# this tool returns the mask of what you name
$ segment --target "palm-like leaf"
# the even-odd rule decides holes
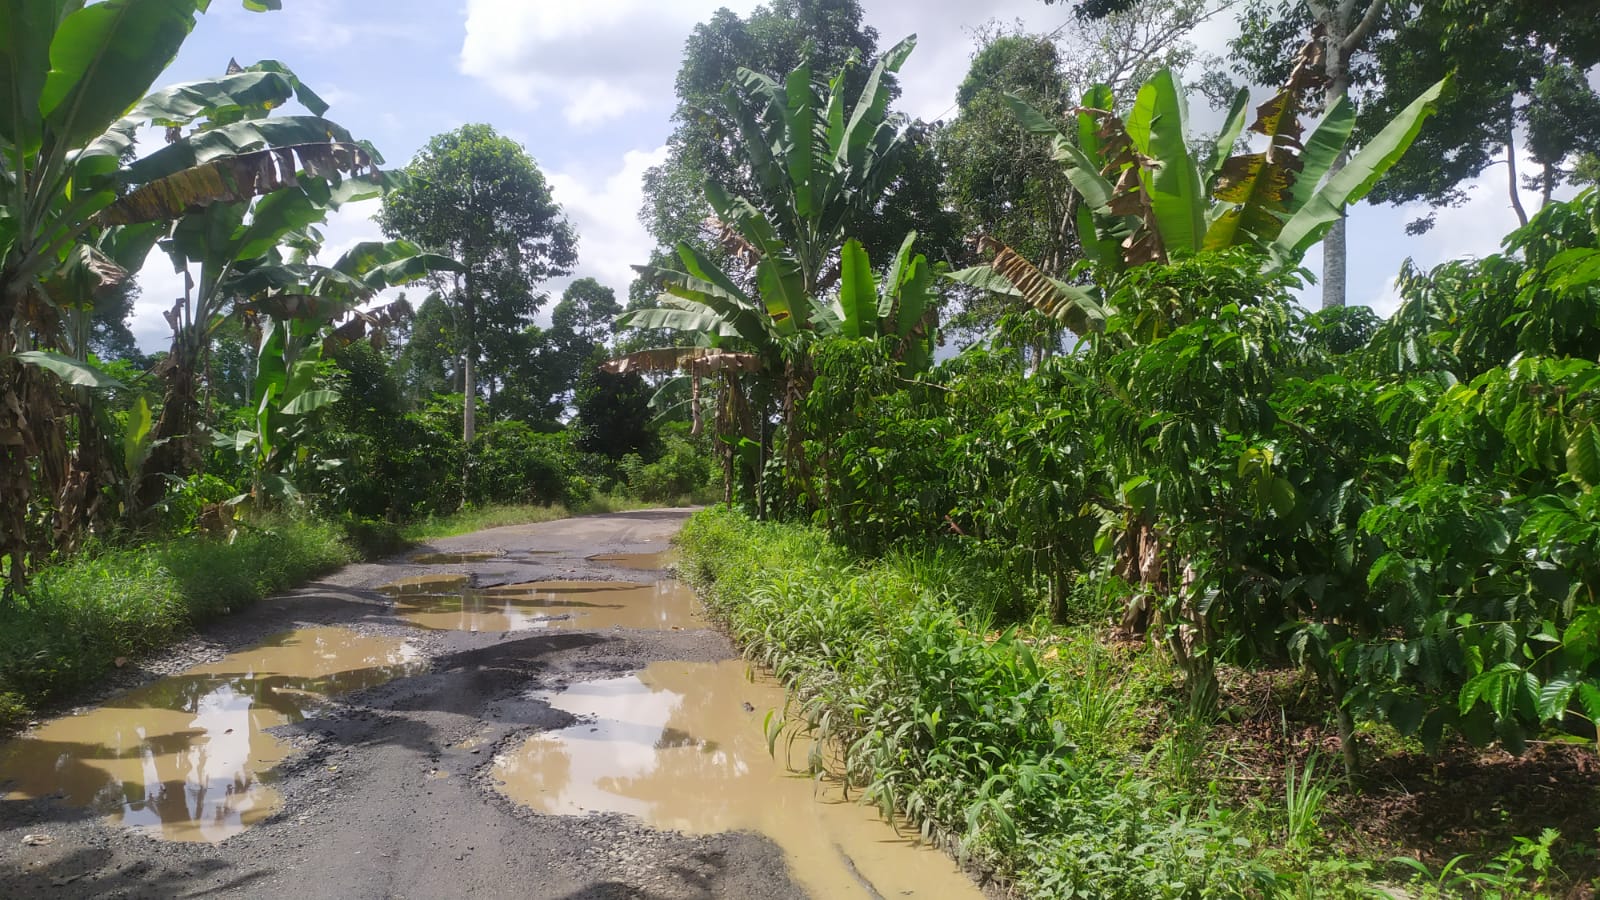
[[[636,352],[603,363],[601,369],[614,374],[624,374],[630,372],[668,372],[679,371],[701,376],[724,372],[759,372],[763,364],[755,354],[719,350],[701,347],[682,347],[678,348],[660,348]]]
[[[1103,309],[1088,290],[1068,285],[1045,275],[1024,258],[1009,247],[986,236],[980,242],[980,252],[993,255],[992,270],[1014,287],[1021,297],[1041,312],[1061,322],[1076,334],[1083,335],[1103,330],[1105,317]]]

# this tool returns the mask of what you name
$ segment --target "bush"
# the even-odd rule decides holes
[[[648,502],[665,502],[687,497],[705,496],[713,479],[715,467],[708,453],[698,448],[687,438],[674,436],[663,439],[663,455],[654,462],[646,463],[638,454],[627,454],[621,463],[629,495]]]
[[[468,472],[468,501],[475,504],[579,504],[592,497],[593,489],[579,471],[579,456],[567,433],[546,434],[537,432],[522,422],[506,421],[492,424],[481,433],[473,449]]]
[[[123,657],[133,657],[162,648],[190,626],[231,611],[351,561],[352,554],[335,527],[325,523],[284,519],[242,526],[232,540],[187,537],[131,548],[86,553],[66,563],[42,570],[24,593],[0,610],[0,727],[12,723],[33,707],[67,698],[103,677]]]

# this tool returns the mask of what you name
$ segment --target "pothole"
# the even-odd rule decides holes
[[[693,592],[672,580],[649,584],[626,582],[552,581],[472,589],[465,576],[404,579],[378,589],[394,597],[398,614],[408,623],[428,629],[480,632],[508,632],[547,629],[601,630],[615,628],[650,630],[680,630],[706,627]]]
[[[512,800],[548,814],[577,816],[606,811],[635,817],[654,827],[704,835],[745,829],[769,836],[786,852],[793,875],[817,897],[981,897],[976,888],[945,854],[897,834],[874,810],[845,799],[838,784],[790,771],[786,757],[803,766],[811,749],[809,742],[780,739],[771,755],[763,732],[768,711],[784,707],[784,691],[769,679],[750,680],[743,660],[719,663],[657,662],[637,675],[573,684],[542,699],[584,720],[563,730],[534,735],[516,750],[497,756],[492,770],[498,789]]]
[[[677,550],[665,550],[652,553],[625,553],[599,554],[586,557],[587,561],[601,563],[630,570],[649,571],[665,570],[678,562],[679,556]]]
[[[468,563],[488,561],[501,558],[505,555],[502,551],[492,551],[433,552],[414,555],[409,558],[409,562],[422,565],[459,565]]]
[[[12,782],[7,799],[35,799],[53,795],[72,805],[94,809],[121,823],[171,841],[219,842],[261,821],[277,809],[282,799],[270,786],[272,767],[289,755],[290,745],[264,730],[304,719],[335,694],[371,687],[427,666],[416,650],[398,639],[365,636],[345,628],[326,627],[289,631],[260,645],[117,696],[85,714],[52,720],[0,750],[0,781]]]

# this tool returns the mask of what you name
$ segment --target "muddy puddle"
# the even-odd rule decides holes
[[[658,571],[667,569],[678,562],[679,556],[676,550],[665,550],[652,553],[618,553],[593,555],[585,558],[589,561],[631,570],[646,571]]]
[[[395,598],[397,612],[405,621],[426,629],[483,632],[510,632],[543,629],[604,630],[614,628],[649,630],[679,630],[706,627],[693,592],[670,579],[652,584],[628,582],[553,581],[473,589],[465,576],[424,576],[398,581],[378,589]]]
[[[474,562],[481,562],[495,560],[501,558],[506,554],[500,551],[464,551],[462,552],[437,552],[417,554],[408,558],[409,562],[421,565],[461,565]]]
[[[844,799],[837,785],[792,772],[782,761],[786,755],[803,771],[810,748],[807,742],[779,740],[777,760],[769,753],[762,726],[768,711],[784,706],[784,690],[769,679],[750,680],[743,660],[716,663],[657,662],[635,676],[578,683],[543,699],[583,720],[567,729],[535,735],[518,748],[495,758],[493,772],[499,789],[511,799],[547,814],[568,815],[609,812],[635,816],[654,827],[703,834],[749,829],[767,835],[785,850],[793,875],[817,897],[867,897],[976,898],[982,895],[945,854],[900,836],[871,809]]]
[[[289,755],[289,745],[263,729],[303,720],[335,694],[370,687],[418,670],[427,665],[410,646],[397,639],[366,637],[348,629],[327,627],[298,630],[118,696],[84,714],[50,721],[0,750],[0,782],[9,782],[7,799],[33,799],[54,795],[74,806],[92,808],[119,822],[168,840],[216,842],[229,837],[268,817],[281,803],[271,786],[271,768]]]

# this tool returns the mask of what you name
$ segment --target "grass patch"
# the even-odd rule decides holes
[[[0,728],[11,726],[41,706],[71,698],[104,677],[121,657],[133,658],[162,648],[196,624],[254,602],[352,561],[354,555],[335,525],[309,520],[274,519],[241,528],[232,542],[194,537],[179,538],[138,547],[89,551],[65,563],[42,570],[30,586],[0,612]]]
[[[712,509],[693,517],[681,534],[683,573],[749,656],[777,674],[792,691],[787,727],[810,731],[840,747],[844,772],[865,802],[901,814],[915,827],[1027,896],[1044,898],[1337,897],[1372,896],[1367,864],[1332,853],[1320,830],[1321,786],[1307,770],[1286,790],[1239,807],[1194,773],[1206,751],[1207,723],[1190,720],[1162,656],[1145,648],[1106,646],[1090,628],[1023,635],[1014,629],[994,630],[990,611],[1007,609],[1009,586],[982,562],[947,550],[862,562],[841,552],[816,529],[757,523],[726,509]]]

